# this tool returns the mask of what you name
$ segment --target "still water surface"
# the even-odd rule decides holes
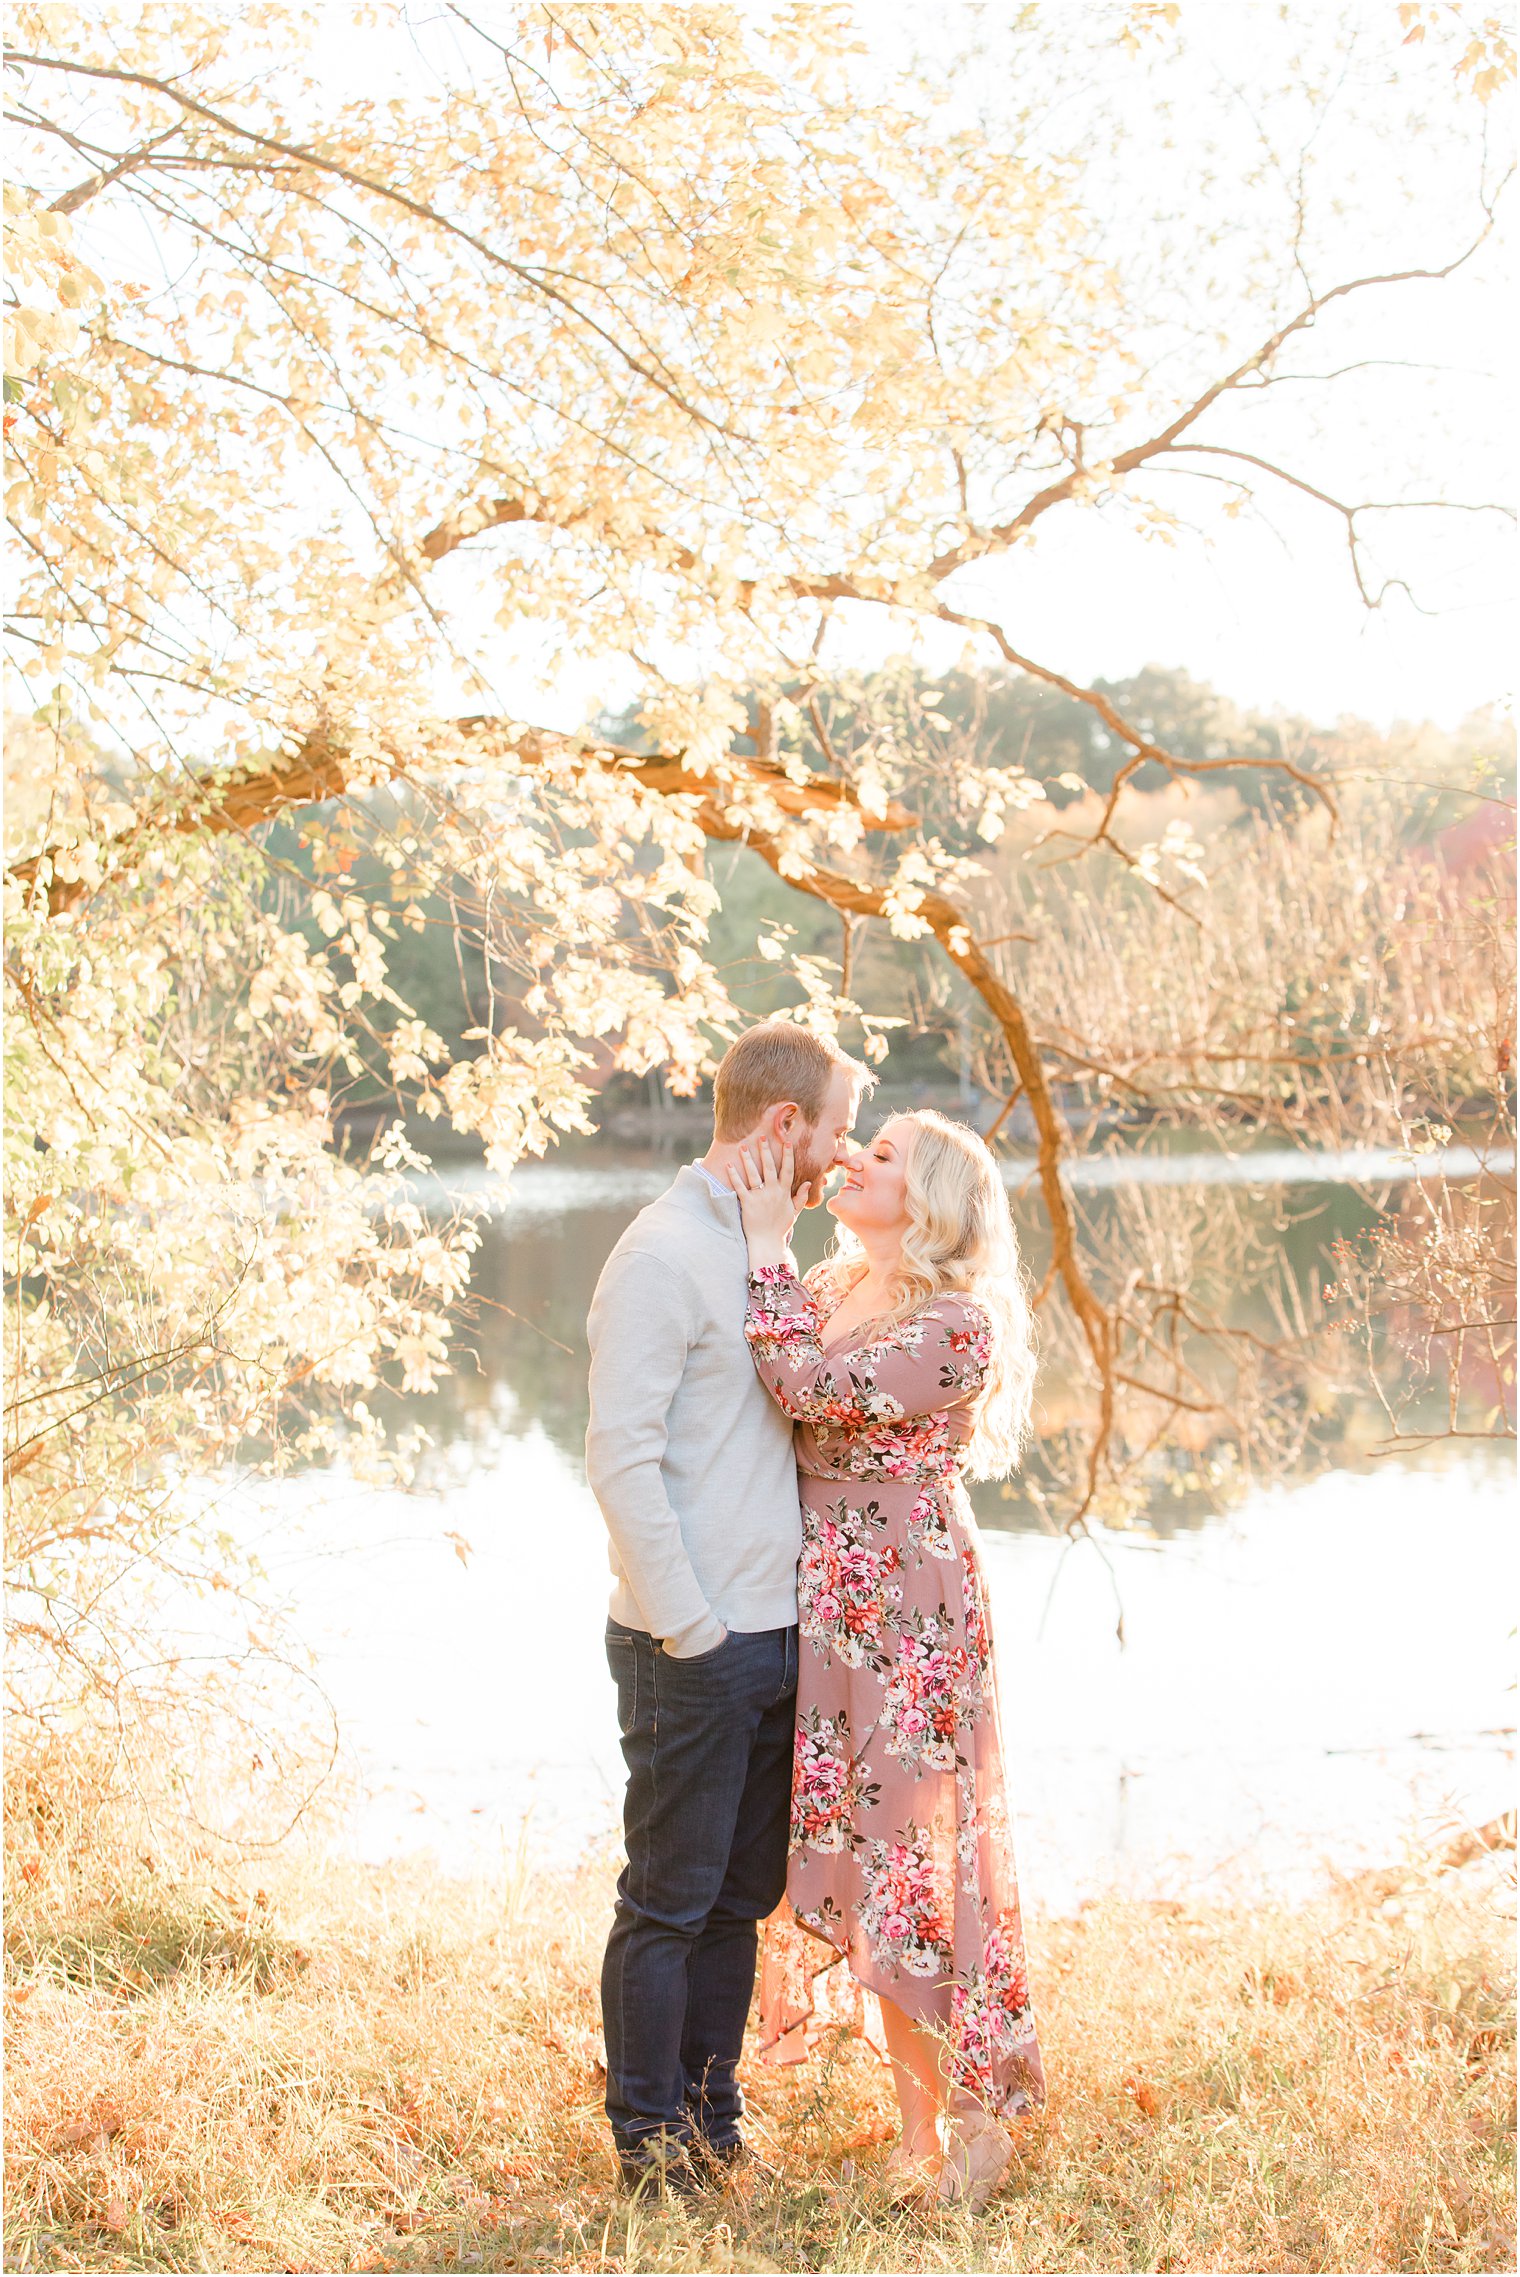
[[[1061,1906],[1112,1881],[1143,1890],[1194,1888],[1204,1880],[1306,1887],[1334,1868],[1388,1861],[1409,1841],[1507,1808],[1512,1784],[1514,1556],[1510,1465],[1446,1450],[1418,1467],[1337,1467],[1253,1493],[1223,1518],[1185,1500],[1155,1511],[1152,1530],[1068,1546],[1043,1533],[1026,1505],[977,1490],[1002,1664],[1011,1780],[1030,1895]],[[367,1857],[430,1848],[450,1868],[494,1861],[525,1838],[535,1855],[563,1858],[614,1834],[622,1771],[600,1633],[608,1584],[603,1528],[582,1474],[585,1310],[602,1260],[633,1212],[670,1179],[672,1164],[601,1158],[518,1173],[507,1196],[477,1172],[432,1184],[429,1199],[489,1198],[477,1284],[487,1301],[472,1330],[476,1359],[414,1413],[438,1441],[415,1492],[387,1494],[312,1472],[257,1491],[257,1518],[270,1575],[286,1589],[345,1733],[346,1754],[364,1795],[351,1838]],[[1325,1186],[1324,1240],[1360,1208],[1353,1190]],[[1356,1164],[1355,1176],[1390,1175],[1391,1166]]]

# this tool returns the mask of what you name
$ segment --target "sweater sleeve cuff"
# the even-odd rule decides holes
[[[666,1635],[662,1642],[662,1648],[671,1658],[690,1659],[712,1650],[724,1641],[728,1632],[719,1618],[709,1610],[703,1617],[680,1630]]]

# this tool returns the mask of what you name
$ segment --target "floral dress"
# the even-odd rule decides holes
[[[799,1577],[800,1667],[788,1896],[795,1919],[847,1958],[856,1980],[946,2036],[955,2083],[1006,2118],[1043,2100],[1043,2075],[1030,2001],[1003,1767],[990,1627],[975,1521],[958,1472],[991,1356],[990,1321],[971,1299],[942,1295],[900,1324],[863,1328],[826,1353],[820,1335],[838,1299],[823,1268],[804,1281],[779,1266],[750,1275],[746,1332],[761,1381],[796,1424],[804,1535]],[[772,2012],[764,2021],[773,2035],[796,2025],[798,2016]]]

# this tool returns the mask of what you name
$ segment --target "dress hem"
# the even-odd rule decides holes
[[[881,1997],[853,1968],[848,1946],[838,1944],[829,1933],[799,1919],[786,1900],[765,1926],[760,1991],[761,2037],[756,2051],[761,2061],[776,2065],[803,2062],[827,2031],[843,2026],[863,2040],[883,2062],[889,2060],[883,2032],[872,2027],[880,2021],[871,2012]],[[853,1992],[854,2015],[821,2015],[815,1991],[820,1979],[830,1976],[843,1965]],[[795,1954],[801,1937],[825,1949],[827,1956],[814,1962],[810,1955],[797,1954],[801,1983],[786,1967],[785,1949],[789,1943]],[[843,1993],[837,2004],[843,2008],[852,1995]],[[795,1996],[787,1998],[794,1983]]]

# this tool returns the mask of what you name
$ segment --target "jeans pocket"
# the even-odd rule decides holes
[[[609,1626],[606,1638],[607,1660],[616,1687],[618,1721],[621,1736],[626,1739],[635,1728],[638,1718],[638,1653],[632,1637]]]
[[[679,1668],[699,1669],[715,1663],[734,1644],[734,1632],[730,1631],[715,1646],[695,1655],[676,1655],[666,1652],[662,1644],[660,1650],[663,1659]]]

